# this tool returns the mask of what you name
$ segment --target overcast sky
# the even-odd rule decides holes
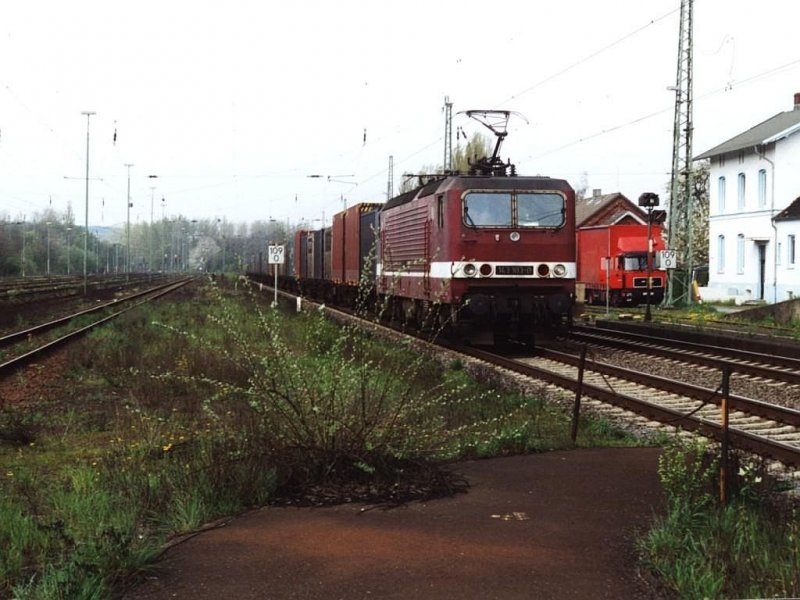
[[[393,156],[395,191],[404,173],[443,163],[445,97],[453,102],[454,128],[490,133],[458,112],[470,109],[506,109],[525,117],[512,118],[501,155],[515,162],[521,175],[544,174],[569,180],[574,186],[619,191],[634,200],[645,190],[665,195],[670,169],[675,84],[680,0],[440,1],[298,0],[294,2],[178,0],[100,1],[27,0],[0,4],[0,217],[31,220],[49,206],[61,214],[70,203],[79,224],[84,222],[87,118],[82,111],[96,112],[89,120],[89,224],[115,225],[126,221],[127,163],[131,166],[132,222],[150,220],[151,198],[154,215],[248,222],[273,218],[294,223],[330,217],[346,203],[386,201],[389,155]],[[800,47],[796,42],[800,5],[794,0],[695,0],[694,95],[695,155],[791,106],[793,94],[800,91]]]

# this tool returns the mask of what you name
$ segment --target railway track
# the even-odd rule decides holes
[[[706,335],[690,340],[671,337],[659,336],[650,330],[641,333],[601,327],[575,326],[570,333],[570,340],[588,343],[594,346],[626,350],[704,366],[720,370],[727,368],[738,374],[796,385],[800,385],[800,361],[797,357],[800,350],[796,345],[787,343],[773,344],[751,340]],[[760,347],[763,351],[750,350],[741,346]]]
[[[594,361],[588,361],[582,374],[579,369],[580,357],[553,350],[540,350],[540,355],[529,357],[506,357],[472,348],[457,348],[458,351],[500,367],[547,383],[574,394],[580,393],[582,399],[590,399],[643,417],[655,423],[677,427],[719,441],[727,435],[730,445],[796,468],[800,466],[800,411],[730,394],[724,394],[721,390],[696,386],[636,371]],[[726,434],[722,425],[720,407],[724,398],[728,405],[730,422]]]
[[[192,277],[176,281],[158,284],[153,287],[133,293],[127,296],[64,316],[18,331],[0,337],[0,351],[3,357],[0,367],[0,377],[4,377],[12,373],[99,326],[119,316],[141,304],[170,293],[191,282]]]
[[[79,295],[83,294],[84,279],[80,276],[51,276],[47,277],[0,278],[0,302],[16,304],[51,298],[60,298]],[[166,277],[162,274],[153,274],[137,273],[139,274],[105,275],[92,275],[87,278],[87,290],[91,293],[96,293],[111,289],[115,289],[137,284],[162,281]]]
[[[437,340],[436,345],[546,384],[573,395],[580,394],[584,402],[590,402],[642,417],[655,424],[679,428],[721,442],[725,436],[730,446],[768,458],[793,468],[800,468],[800,411],[766,402],[674,380],[597,361],[586,363],[581,376],[580,356],[551,349],[539,348],[534,356],[504,356],[478,348]],[[746,370],[747,364],[717,357],[712,364],[721,371]],[[722,428],[720,407],[724,399],[729,411],[729,427]],[[786,367],[765,365],[760,372],[761,376],[783,371]],[[686,361],[686,351],[675,350],[671,358],[679,356]],[[337,318],[351,318],[344,313],[325,307],[329,311],[337,313]],[[263,285],[259,287],[266,295],[273,289]],[[296,298],[284,292],[278,292],[282,298]],[[370,327],[375,329],[380,327],[371,322]]]

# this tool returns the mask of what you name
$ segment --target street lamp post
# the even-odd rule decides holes
[[[70,259],[71,255],[70,236],[71,227],[66,227],[67,250],[67,275],[70,276]]]
[[[165,243],[166,223],[165,212],[166,202],[164,196],[162,196],[161,203],[162,210],[161,227],[161,249],[159,253],[161,257],[161,271],[167,271],[167,256],[165,253]]]
[[[652,224],[652,212],[653,208],[659,205],[659,195],[647,192],[640,195],[638,202],[639,206],[647,208],[647,253],[646,257],[647,283],[646,310],[644,320],[649,323],[652,319],[651,308],[652,280],[651,274],[652,272],[652,240],[651,236]]]
[[[16,223],[21,226],[21,248],[20,261],[21,277],[26,277],[25,270],[25,221],[24,217],[22,221]]]
[[[87,119],[86,152],[86,165],[85,188],[85,220],[84,243],[83,269],[84,287],[84,294],[88,294],[88,273],[87,268],[88,246],[88,238],[89,234],[88,225],[89,187],[89,153],[90,131],[90,117],[96,113],[92,111],[84,111],[80,114],[86,115]]]
[[[46,273],[49,277],[50,273],[50,221],[46,221],[47,229],[47,254]]]
[[[127,180],[127,212],[126,235],[126,282],[129,281],[130,271],[130,210],[132,206],[130,195],[130,168],[134,165],[130,163],[126,163],[128,175]]]
[[[150,186],[151,194],[151,201],[150,224],[148,231],[148,241],[149,267],[148,271],[152,272],[153,259],[152,234],[153,224],[154,202],[154,194],[155,186]],[[155,179],[159,176],[151,174],[152,175],[148,175],[148,179]]]

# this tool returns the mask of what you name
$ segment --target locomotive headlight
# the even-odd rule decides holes
[[[556,264],[553,268],[553,274],[557,277],[564,277],[566,274],[567,270],[564,264]]]
[[[475,265],[471,263],[464,264],[463,271],[466,277],[473,277],[476,273],[477,270]]]
[[[492,275],[493,269],[491,265],[487,263],[483,263],[480,268],[480,272],[481,276],[486,277],[490,276]]]
[[[520,233],[516,231],[510,233],[509,237],[512,242],[518,242],[520,239]]]

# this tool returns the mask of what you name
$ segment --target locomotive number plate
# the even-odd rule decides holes
[[[498,265],[496,268],[496,275],[513,275],[517,276],[532,275],[534,274],[534,267],[530,265]]]

